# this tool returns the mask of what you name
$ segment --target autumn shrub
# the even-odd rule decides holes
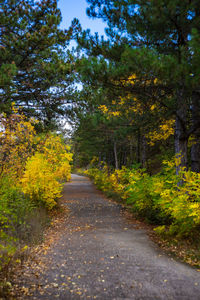
[[[116,177],[114,173],[111,174],[107,166],[104,166],[102,170],[95,168],[88,169],[85,173],[87,175],[93,179],[95,185],[101,190],[106,193],[107,197],[108,196],[114,195],[112,194],[115,193],[116,181]]]
[[[153,224],[162,224],[164,220],[165,221],[166,221],[166,217],[162,213],[160,207],[156,205],[156,203],[157,197],[152,188],[153,184],[152,177],[150,176],[145,172],[138,172],[139,174],[138,175],[136,171],[135,174],[133,181],[130,182],[126,189],[126,203],[132,206],[132,211],[134,212],[139,216],[143,218],[147,221]]]
[[[41,240],[42,231],[47,224],[48,220],[48,217],[45,212],[36,206],[31,199],[24,194],[19,184],[16,184],[16,181],[9,177],[2,177],[0,180],[0,271],[4,268],[8,266],[9,262],[14,260],[13,259],[17,252],[21,256],[22,250],[26,248],[27,243],[34,243]]]
[[[38,144],[37,150],[41,153],[43,153],[46,159],[51,166],[53,172],[55,176],[58,181],[68,181],[70,180],[71,172],[71,166],[70,164],[72,160],[72,153],[70,153],[70,147],[64,143],[64,141],[60,135],[52,134],[54,133],[49,133],[48,135],[44,136],[40,136],[40,141]]]
[[[46,217],[43,209],[50,210],[57,204],[57,200],[61,195],[63,182],[69,180],[71,171],[70,163],[72,159],[72,155],[69,151],[69,147],[65,145],[64,141],[61,136],[51,133],[37,136],[34,127],[36,121],[32,119],[27,119],[27,117],[21,113],[13,105],[12,112],[8,117],[5,113],[0,115],[0,268],[7,264],[18,248],[20,243],[23,245],[25,241],[31,240],[37,229],[41,229],[43,225],[43,221]],[[33,238],[37,241],[37,236]]]
[[[56,199],[61,197],[62,184],[57,181],[55,173],[52,170],[52,166],[46,158],[44,154],[37,152],[35,155],[28,159],[23,177],[21,181],[22,183],[22,189],[25,195],[29,196],[32,201],[38,205],[44,205],[48,209],[52,209],[56,204]]]
[[[97,168],[89,168],[89,169],[85,171],[85,174],[92,178],[97,187],[107,194],[109,196],[115,194],[113,195],[118,195],[121,197],[125,196],[124,195],[124,190],[128,181],[128,175],[129,169],[128,169],[124,167],[120,170],[116,170],[112,171],[108,168],[105,164],[101,170]]]
[[[61,197],[62,186],[62,182],[69,181],[71,174],[71,168],[70,163],[72,159],[72,155],[69,151],[70,149],[64,142],[61,137],[55,134],[50,133],[46,136],[41,136],[37,148],[37,152],[32,156],[28,159],[25,167],[25,171],[21,181],[22,185],[23,192],[30,197],[30,199],[39,205],[43,205],[49,210],[53,208],[57,204],[56,199]]]
[[[150,176],[145,170],[135,167],[128,169],[124,167],[120,170],[111,171],[106,165],[101,171],[97,168],[92,168],[86,171],[86,174],[91,177],[98,188],[110,195],[113,193],[121,198],[124,203],[128,204],[134,213],[151,223],[158,225],[154,230],[160,234],[174,235],[178,237],[190,237],[198,231],[200,227],[200,174],[182,169],[179,174],[179,176],[176,175],[175,166],[179,162],[176,160],[169,161],[164,161],[162,171],[156,175]]]
[[[159,193],[159,197],[157,201],[157,205],[161,208],[163,213],[171,217],[172,221],[168,228],[162,226],[162,232],[166,232],[166,230],[170,234],[182,237],[183,236],[187,237],[198,231],[200,227],[200,174],[189,170],[187,171],[182,169],[178,177],[175,173],[174,168],[175,162],[165,162],[165,172],[162,176],[162,181],[155,180],[154,185],[154,189]],[[159,232],[160,228],[157,229]]]
[[[0,176],[8,175],[16,178],[22,176],[27,159],[29,157],[34,153],[34,149],[35,139],[36,133],[34,127],[35,119],[29,120],[13,106],[13,113],[8,116],[5,114],[0,114],[0,164]]]
[[[29,215],[34,208],[33,204],[24,195],[18,186],[13,182],[13,178],[8,177],[4,177],[0,179],[0,187],[1,185],[0,194],[0,255],[0,270],[3,265],[8,263],[14,254],[18,246],[18,242],[19,238],[25,239],[24,232],[28,233],[28,225],[26,221],[27,216]]]
[[[26,226],[25,218],[32,208],[32,204],[28,198],[24,196],[23,192],[21,191],[19,178],[23,173],[27,158],[32,154],[34,150],[33,148],[35,132],[34,127],[34,121],[27,120],[25,116],[19,113],[13,106],[13,111],[8,117],[5,113],[0,115],[0,194],[0,268],[6,265],[14,254],[17,248],[19,238],[21,235],[22,231]]]

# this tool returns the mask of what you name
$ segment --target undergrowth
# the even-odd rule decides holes
[[[181,170],[178,177],[175,172],[175,165],[179,163],[177,160],[163,161],[163,168],[161,172],[155,175],[150,176],[145,170],[134,166],[130,169],[124,167],[120,170],[110,170],[106,165],[101,169],[94,165],[84,173],[93,180],[97,187],[109,196],[113,194],[118,196],[124,204],[128,205],[134,214],[151,224],[155,225],[155,232],[161,236],[179,239],[184,239],[195,240],[199,238],[200,220],[200,174],[191,171]]]
[[[0,125],[1,129],[0,134],[0,272],[1,274],[0,281],[4,281],[8,274],[11,265],[17,263],[24,257],[27,250],[31,245],[41,240],[42,236],[43,230],[49,221],[49,211],[57,207],[58,200],[61,196],[63,183],[70,179],[72,154],[70,153],[70,149],[65,143],[62,137],[55,133],[50,133],[37,135],[35,129],[36,120],[28,119],[13,106],[13,112],[8,117],[5,113],[0,115]]]

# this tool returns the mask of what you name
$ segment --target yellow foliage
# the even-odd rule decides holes
[[[34,126],[33,126],[36,121],[33,119],[30,121],[26,119],[25,115],[19,113],[17,109],[13,107],[13,112],[8,118],[5,113],[0,116],[0,125],[1,129],[0,136],[0,141],[1,147],[0,152],[0,156],[1,174],[10,174],[18,177],[22,176],[24,167],[27,159],[33,152],[33,147],[35,132]]]
[[[97,108],[99,108],[107,118],[108,119],[110,119],[112,117],[117,117],[121,115],[121,112],[119,111],[112,111],[108,109],[105,105],[101,105]]]
[[[109,109],[105,106],[107,105],[100,105],[99,108],[104,114],[107,114],[108,110]]]
[[[157,105],[155,104],[145,103],[145,106],[144,104],[141,100],[136,97],[135,98],[131,92],[124,97],[119,97],[118,101],[114,100],[110,103],[114,106],[109,108],[105,105],[100,105],[99,108],[108,119],[112,117],[117,117],[122,116],[122,115],[126,117],[134,112],[136,114],[142,115],[147,108],[150,112],[154,111],[157,107]],[[116,85],[122,85],[126,86],[133,85],[139,80],[141,84],[141,80],[137,77],[136,73],[131,75],[127,79],[119,81],[120,82],[115,82]],[[159,83],[158,82],[157,78],[152,81],[148,80],[150,81],[144,80],[142,82],[144,86],[152,84],[151,83],[155,84]]]
[[[44,154],[37,152],[32,157],[28,159],[23,177],[21,181],[22,185],[22,189],[25,194],[29,196],[31,200],[42,204],[49,209],[52,209],[56,204],[56,198],[61,197],[62,186],[56,179],[55,175],[52,171],[52,167],[46,158]]]
[[[108,167],[106,166],[101,170],[94,168],[87,170],[87,175],[91,177],[99,188],[108,194],[116,194],[127,203],[132,206],[133,210],[140,215],[152,222],[158,222],[162,225],[156,229],[156,233],[174,234],[178,236],[188,236],[200,226],[200,173],[196,173],[191,171],[186,171],[185,169],[181,169],[179,176],[176,175],[175,170],[175,166],[179,164],[180,156],[174,160],[170,161],[164,161],[164,170],[159,174],[152,176],[148,175],[144,170],[134,168],[130,170],[124,167],[120,170],[110,171]]]
[[[155,104],[154,104],[150,106],[150,110],[153,111],[155,110],[156,106]]]
[[[26,229],[27,216],[37,206],[43,205],[50,210],[57,204],[56,200],[61,196],[62,186],[62,182],[70,179],[72,154],[70,153],[70,149],[64,142],[60,136],[52,134],[48,134],[44,137],[36,135],[34,127],[36,120],[27,118],[15,108],[13,103],[11,115],[0,114],[0,210],[0,271],[2,266],[8,264],[16,251],[17,239],[14,237],[19,227],[23,225]],[[25,247],[21,250],[25,251]]]
[[[70,152],[70,148],[67,146],[59,135],[49,133],[45,137],[37,136],[34,127],[35,120],[29,120],[13,106],[13,113],[8,117],[4,114],[0,115],[0,125],[1,129],[0,134],[0,141],[1,145],[0,152],[0,177],[2,178],[8,176],[14,180],[20,189],[22,187],[23,192],[31,198],[39,202],[42,202],[50,209],[56,204],[55,199],[59,197],[62,187],[60,183],[61,182],[70,180],[72,155]]]
[[[64,181],[68,181],[70,180],[71,172],[71,168],[70,163],[72,160],[72,153],[68,152],[70,151],[70,147],[66,145],[59,135],[54,134],[50,133],[43,139],[41,139],[41,141],[38,146],[38,151],[44,154],[47,160],[50,164],[54,173],[55,177],[59,180]]]
[[[160,125],[158,130],[155,130],[150,132],[145,136],[149,139],[149,143],[152,147],[154,145],[156,141],[165,140],[167,140],[169,137],[170,136],[174,134],[174,128],[175,120],[173,119],[169,120],[167,120],[162,124]],[[155,107],[152,104],[151,110],[154,110]]]
[[[22,180],[22,184],[23,192],[29,196],[33,200],[38,202],[42,202],[48,209],[52,209],[56,204],[55,200],[61,196],[62,185],[61,182],[70,180],[71,172],[71,168],[70,163],[72,159],[72,154],[69,152],[70,148],[63,141],[59,135],[49,133],[45,138],[41,138],[37,148],[37,152],[27,161],[26,168]]]

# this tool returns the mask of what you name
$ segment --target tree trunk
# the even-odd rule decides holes
[[[200,128],[199,124],[200,120],[200,95],[197,93],[193,93],[192,98],[192,104],[191,108],[192,112],[192,126],[197,129],[194,132],[194,142],[191,148],[191,169],[193,172],[197,172],[200,173]]]
[[[127,151],[125,151],[123,157],[123,164],[122,162],[121,166],[126,166],[128,161],[127,156],[128,158]]]
[[[140,130],[138,130],[137,137],[137,163],[139,163],[140,165],[141,159],[141,150],[140,152],[141,148],[141,139]]]
[[[176,158],[180,158],[180,162],[176,167],[176,174],[178,175],[182,167],[187,167],[187,151],[188,139],[186,134],[187,114],[187,104],[184,98],[184,94],[183,91],[179,91],[179,93],[177,99],[177,106],[175,128],[175,152]]]
[[[129,167],[132,165],[133,159],[133,144],[132,137],[131,137],[129,145],[129,152],[126,157],[126,160]]]
[[[146,168],[147,159],[146,154],[146,144],[147,146],[146,141],[145,135],[142,136],[141,147],[141,158],[142,168]]]
[[[117,148],[116,141],[114,141],[114,152],[115,164],[115,168],[118,169],[119,169],[118,159],[117,154]]]

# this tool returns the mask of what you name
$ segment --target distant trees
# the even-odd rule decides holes
[[[89,5],[88,16],[102,18],[106,21],[108,26],[107,30],[108,40],[104,40],[91,36],[89,32],[85,32],[78,38],[79,46],[86,50],[87,59],[81,59],[78,64],[82,80],[93,87],[103,90],[104,100],[101,104],[109,103],[112,107],[113,100],[120,102],[121,97],[138,100],[141,104],[143,111],[139,114],[132,113],[134,123],[140,131],[144,132],[143,136],[152,130],[156,130],[163,123],[171,119],[175,119],[174,145],[176,154],[181,156],[180,165],[176,167],[178,173],[180,167],[191,165],[193,171],[200,172],[200,85],[199,81],[200,69],[200,13],[198,1],[161,0],[157,1],[139,0],[112,1],[102,0],[88,0]],[[192,144],[190,157],[188,162],[188,143],[189,139]],[[131,111],[133,101],[127,101],[126,106]],[[136,76],[131,81],[125,84],[132,74]],[[144,144],[144,138],[140,136],[140,142]],[[153,104],[155,108],[151,110]]]
[[[154,148],[150,148],[148,138],[163,126],[171,124],[169,140],[165,139],[165,143],[169,143],[168,148],[171,156],[173,129],[175,154],[181,156],[180,166],[177,166],[177,174],[181,166],[191,166],[193,171],[200,172],[200,91],[199,87],[200,63],[200,14],[198,1],[161,0],[157,1],[139,0],[122,0],[118,1],[96,0],[88,0],[89,6],[87,13],[92,17],[103,18],[107,23],[107,33],[108,39],[99,38],[97,34],[93,37],[88,30],[76,35],[80,52],[79,59],[75,60],[72,54],[66,49],[70,40],[79,30],[78,20],[74,20],[71,27],[64,31],[59,29],[61,17],[56,0],[5,0],[0,11],[0,33],[1,40],[0,49],[0,111],[9,112],[12,102],[21,107],[27,115],[34,115],[48,128],[52,128],[58,116],[66,114],[66,104],[74,98],[77,103],[75,111],[79,111],[75,118],[80,127],[76,126],[78,135],[85,134],[83,130],[83,124],[92,128],[104,134],[97,142],[97,152],[102,148],[100,156],[111,161],[105,153],[109,153],[111,147],[116,161],[111,163],[117,167],[126,162],[136,161],[146,166],[153,155],[159,155],[162,147],[158,140]],[[75,71],[83,87],[80,95],[72,93]],[[101,108],[103,104],[108,110],[107,115]],[[188,149],[192,153],[188,157]],[[94,146],[91,153],[96,151]]]

